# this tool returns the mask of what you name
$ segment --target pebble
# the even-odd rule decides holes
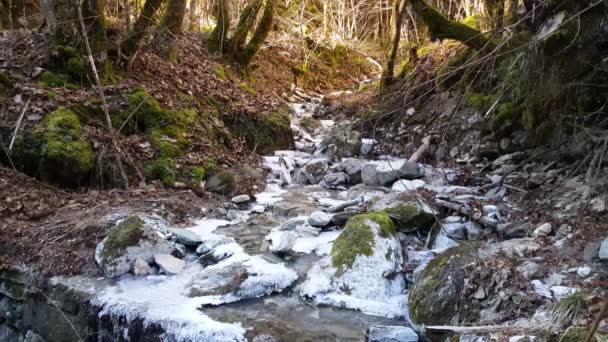
[[[251,200],[250,196],[249,196],[245,194],[241,194],[243,195],[239,195],[232,198],[232,202],[238,204],[248,202]]]
[[[553,228],[552,227],[551,223],[544,223],[539,226],[534,230],[533,235],[535,237],[542,237],[547,236],[551,233]]]

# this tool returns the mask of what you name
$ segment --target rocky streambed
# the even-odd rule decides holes
[[[298,93],[293,105],[292,127],[296,136],[296,149],[263,157],[269,172],[267,188],[255,196],[237,195],[221,207],[210,211],[192,227],[176,229],[159,217],[134,213],[107,216],[108,237],[99,244],[94,257],[106,275],[102,278],[52,277],[45,292],[33,288],[26,272],[5,272],[1,274],[2,312],[0,340],[55,341],[93,340],[236,341],[391,341],[445,340],[446,332],[433,330],[432,326],[459,325],[466,323],[505,324],[513,330],[510,341],[542,340],[537,332],[557,324],[552,317],[552,305],[579,292],[580,284],[599,274],[594,264],[607,257],[602,244],[589,252],[589,264],[566,270],[546,265],[538,255],[545,246],[565,244],[573,237],[571,227],[546,224],[531,228],[511,219],[518,209],[498,188],[483,192],[477,187],[456,186],[461,170],[435,167],[380,153],[375,140],[364,138],[346,122],[313,119],[321,99]],[[460,341],[489,341],[489,333],[457,332]]]

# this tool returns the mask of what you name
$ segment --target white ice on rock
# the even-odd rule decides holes
[[[300,291],[301,296],[312,300],[315,305],[330,305],[358,310],[371,315],[391,317],[404,317],[407,311],[406,281],[401,271],[403,261],[401,247],[398,240],[392,237],[385,238],[379,235],[380,226],[372,221],[368,221],[369,226],[375,236],[371,256],[361,255],[357,256],[351,267],[346,266],[341,274],[332,264],[332,256],[328,255],[315,264],[309,272],[305,281],[301,286]]]
[[[245,341],[245,330],[241,325],[217,322],[205,315],[203,305],[216,305],[233,302],[247,298],[258,297],[281,291],[292,284],[297,278],[297,273],[281,264],[270,263],[260,256],[250,256],[232,239],[212,232],[217,228],[231,223],[225,220],[203,219],[195,226],[188,229],[198,234],[204,242],[214,242],[218,244],[213,250],[214,256],[224,255],[229,256],[216,264],[204,268],[195,260],[189,261],[181,273],[173,276],[149,276],[145,278],[126,276],[117,281],[115,285],[100,292],[93,298],[94,303],[103,307],[101,315],[125,316],[129,320],[140,318],[144,320],[144,324],[160,324],[167,333],[165,340],[178,341]],[[236,266],[246,271],[248,276],[232,292],[203,295],[192,294],[192,286],[211,287],[218,285],[209,282],[216,280],[210,275],[217,274],[219,270],[232,269]],[[229,274],[230,280],[235,275]]]

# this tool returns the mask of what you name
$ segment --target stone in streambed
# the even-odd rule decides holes
[[[352,157],[356,156],[360,154],[362,144],[361,135],[362,134],[345,126],[335,126],[331,131],[329,135],[323,140],[319,146],[319,150],[324,152],[333,160],[339,160],[343,158]]]
[[[251,199],[249,195],[243,194],[244,195],[239,195],[234,197],[231,199],[233,203],[238,204],[249,202]]]
[[[272,252],[279,253],[290,253],[293,247],[298,236],[295,232],[291,231],[271,231],[265,239],[271,243],[269,248]]]
[[[366,334],[366,342],[416,342],[420,340],[416,332],[411,328],[403,326],[381,326],[373,326],[367,329]]]
[[[178,274],[182,271],[186,264],[183,260],[176,258],[168,254],[154,254],[154,262],[159,266],[160,270],[166,274]]]
[[[342,172],[337,172],[339,173],[331,173],[324,176],[322,184],[325,187],[332,189],[337,188],[341,186],[343,186],[349,183],[349,178],[347,174]]]
[[[390,193],[372,201],[369,207],[369,211],[383,211],[389,214],[397,224],[397,229],[406,232],[425,227],[433,223],[435,219],[432,209],[414,195],[404,192],[400,193]]]
[[[328,225],[331,221],[331,217],[326,213],[322,211],[317,210],[312,213],[308,218],[308,222],[311,226],[316,227],[324,227]]]
[[[308,184],[317,184],[322,181],[324,176],[327,172],[329,163],[327,159],[323,158],[319,158],[309,161],[304,167],[300,169],[302,173]]]
[[[175,237],[177,242],[184,245],[189,246],[197,246],[203,242],[200,236],[192,231],[187,229],[168,228],[166,232],[173,234]]]
[[[137,258],[133,264],[132,269],[132,273],[137,276],[145,276],[151,273],[151,268],[147,262],[140,258]]]

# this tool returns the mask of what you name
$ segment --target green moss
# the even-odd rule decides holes
[[[488,111],[495,102],[499,99],[499,95],[485,95],[470,91],[465,94],[465,101],[468,106],[475,108],[482,112]]]
[[[472,29],[479,30],[480,28],[481,21],[482,19],[480,15],[473,15],[467,17],[461,21],[461,23]]]
[[[227,74],[226,76],[225,70],[223,66],[219,64],[218,64],[213,68],[214,73],[221,81],[226,82],[228,81]]]
[[[115,84],[119,82],[120,78],[114,68],[113,63],[108,60],[106,60],[103,64],[101,69],[100,80],[100,81],[102,85],[110,85]]]
[[[254,96],[258,94],[257,93],[254,89],[250,87],[245,83],[241,83],[239,86],[239,89],[245,92],[250,95]]]
[[[65,69],[68,76],[69,75],[71,79],[76,80],[74,81],[79,81],[83,79],[86,71],[84,63],[80,57],[72,57],[67,61]]]
[[[374,240],[374,234],[369,224],[376,223],[380,227],[379,235],[385,238],[393,237],[396,233],[395,228],[389,216],[385,213],[377,212],[379,213],[360,214],[349,219],[344,229],[333,245],[331,253],[333,267],[337,269],[340,274],[344,272],[346,268],[351,268],[356,259],[360,255],[371,256],[373,252]]]
[[[144,222],[136,214],[128,217],[117,225],[110,229],[104,247],[102,257],[105,260],[110,260],[119,256],[127,247],[136,245],[142,237],[144,232],[143,225],[144,227]]]
[[[8,89],[12,88],[12,84],[8,76],[5,72],[0,72],[0,87],[4,87],[4,88]]]
[[[559,340],[559,342],[578,342],[585,341],[590,333],[590,327],[585,327],[580,326],[578,327],[571,327],[563,334]],[[608,342],[608,334],[602,333],[600,332],[596,332],[594,337],[596,337],[590,341],[595,342]]]
[[[502,136],[511,132],[504,131],[507,129],[506,125],[510,123],[513,124],[518,122],[521,117],[522,113],[522,107],[514,104],[512,102],[508,102],[502,104],[497,107],[497,112],[493,119],[491,123],[491,130],[496,133],[500,132]]]
[[[41,74],[40,78],[40,82],[43,86],[52,87],[50,88],[59,87],[63,87],[67,82],[66,78],[55,74],[49,71],[46,71]]]
[[[297,65],[292,67],[292,72],[296,78],[298,78],[304,76],[308,71],[308,65],[306,64],[302,64],[304,65]]]
[[[202,182],[205,178],[206,174],[206,170],[204,168],[200,167],[193,167],[191,171],[191,176],[193,181],[193,185],[197,186],[202,183]]]
[[[163,185],[167,187],[173,186],[176,180],[176,170],[175,161],[170,158],[159,158],[150,164],[147,169],[148,175],[150,179],[160,180]]]
[[[399,67],[398,76],[399,78],[403,78],[407,76],[413,69],[413,64],[411,63],[409,63],[409,59],[404,59],[406,60],[402,61]]]
[[[42,150],[41,172],[41,176],[44,181],[51,182],[57,182],[68,185],[77,185],[86,176],[91,172],[95,164],[95,155],[91,145],[82,135],[80,122],[76,114],[69,110],[62,107],[53,112],[47,117],[46,128],[43,139],[44,143]]]
[[[430,43],[432,44],[430,44],[424,45],[418,48],[417,47],[416,54],[419,57],[424,57],[434,52],[439,46],[440,45]]]
[[[458,83],[463,77],[465,73],[465,70],[461,68],[470,59],[472,54],[472,50],[468,48],[464,48],[456,52],[456,54],[441,65],[437,72],[437,79],[436,84],[440,89],[444,90],[448,90]]]
[[[321,125],[320,121],[311,117],[305,117],[300,120],[300,126],[305,130],[310,133],[321,127]]]

